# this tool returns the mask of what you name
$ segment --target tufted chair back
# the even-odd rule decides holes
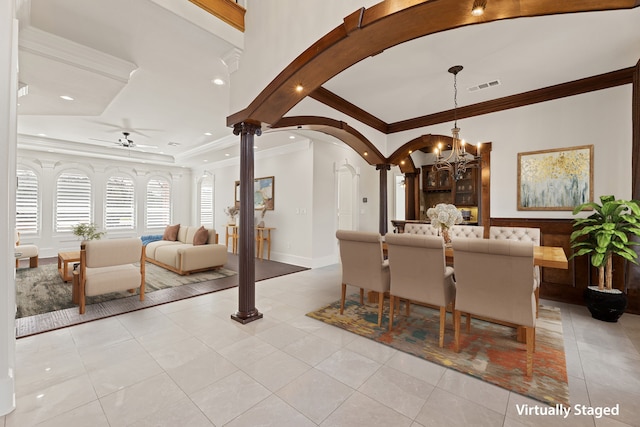
[[[439,236],[438,229],[430,224],[407,223],[404,228],[404,233],[408,234],[412,234],[432,236]]]
[[[489,237],[490,239],[505,240],[513,240],[529,242],[530,241],[535,243],[533,244],[540,247],[541,241],[539,228],[512,227],[504,227],[490,226]]]
[[[484,226],[457,225],[451,227],[449,232],[452,239],[459,238],[476,238],[480,239],[484,238]]]

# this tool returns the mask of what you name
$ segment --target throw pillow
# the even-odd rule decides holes
[[[209,237],[209,233],[207,229],[205,229],[203,225],[195,232],[193,239],[193,245],[195,246],[199,245],[203,245],[207,243]]]
[[[171,225],[167,226],[165,230],[162,238],[163,240],[172,241],[176,241],[177,239],[180,224],[174,224],[176,225]]]

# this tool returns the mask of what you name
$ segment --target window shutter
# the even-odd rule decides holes
[[[70,232],[74,226],[80,223],[88,224],[92,222],[92,202],[91,183],[89,178],[83,173],[63,173],[58,177],[56,185],[56,214],[55,224],[56,232]]]
[[[16,192],[16,226],[17,230],[24,234],[38,233],[39,215],[39,205],[38,180],[37,176],[33,171],[26,169],[17,169],[18,185]]]
[[[134,183],[132,179],[118,176],[113,176],[108,179],[106,187],[105,222],[105,227],[108,230],[121,229],[134,229],[135,225]]]
[[[200,224],[212,228],[213,228],[213,187],[211,179],[204,179],[201,181],[200,192]]]
[[[147,229],[163,228],[171,223],[171,194],[169,182],[164,179],[159,178],[157,179],[151,179],[147,184],[145,225]]]

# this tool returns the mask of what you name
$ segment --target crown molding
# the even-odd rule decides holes
[[[39,29],[31,26],[21,30],[19,37],[19,48],[24,51],[101,75],[127,84],[133,72],[138,68],[136,64],[127,61]]]

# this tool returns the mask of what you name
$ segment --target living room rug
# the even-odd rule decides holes
[[[470,335],[466,333],[466,319],[463,315],[460,341],[461,353],[455,353],[453,349],[453,327],[450,313],[447,317],[444,348],[438,347],[439,325],[439,311],[412,303],[410,316],[404,316],[404,310],[395,318],[393,331],[388,332],[388,316],[383,319],[382,327],[377,327],[377,305],[359,305],[359,295],[351,295],[346,299],[344,314],[339,314],[340,300],[306,315],[413,355],[472,376],[514,392],[551,405],[561,404],[569,406],[569,393],[560,309],[555,307],[541,306],[536,326],[536,347],[533,364],[533,375],[529,380],[524,374],[526,367],[526,352],[524,344],[516,342],[516,332],[514,328],[472,318]]]
[[[20,268],[16,270],[16,295],[17,311],[16,318],[31,316],[78,306],[71,301],[72,295],[72,282],[64,283],[58,273],[57,264],[48,264],[33,268]],[[145,295],[161,289],[165,289],[173,287],[213,280],[235,275],[234,271],[223,268],[215,270],[182,276],[148,262],[145,268]],[[122,298],[131,297],[131,293],[125,291],[89,297],[85,300],[87,305]]]

